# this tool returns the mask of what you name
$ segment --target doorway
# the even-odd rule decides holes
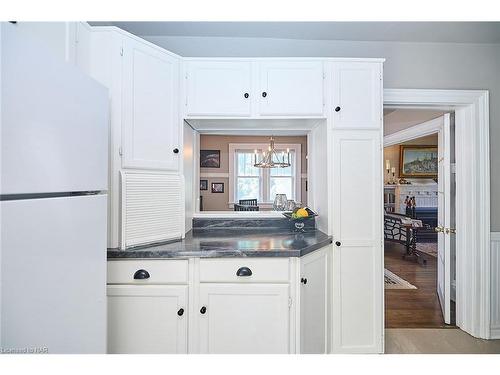
[[[456,232],[455,236],[456,252],[456,326],[475,337],[486,339],[491,338],[491,303],[490,202],[489,113],[489,94],[487,90],[437,90],[415,89],[384,89],[384,105],[396,108],[422,108],[444,110],[451,110],[455,112],[455,143],[457,150],[455,167],[456,189],[455,193],[456,207]]]
[[[444,233],[444,227],[449,231],[454,221],[454,178],[451,166],[454,161],[453,139],[453,112],[433,109],[416,109],[384,108],[384,245],[385,328],[439,328],[453,326],[455,322],[454,297],[455,276],[454,267],[454,241],[448,241],[451,237],[451,233]]]

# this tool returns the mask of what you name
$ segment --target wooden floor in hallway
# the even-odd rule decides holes
[[[430,256],[426,256],[427,260],[427,265],[422,265],[410,260],[403,260],[404,246],[396,243],[385,241],[385,268],[417,287],[417,289],[411,289],[395,290],[393,289],[385,290],[385,328],[435,328],[450,327],[444,323],[436,290],[437,276],[437,258]]]

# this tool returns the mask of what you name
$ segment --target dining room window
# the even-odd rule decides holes
[[[263,168],[255,167],[255,149],[259,156],[263,150],[267,150],[268,144],[229,144],[229,158],[230,162],[229,171],[229,204],[238,203],[240,199],[257,199],[260,205],[271,205],[274,200],[276,194],[286,194],[287,198],[300,202],[301,198],[301,187],[300,144],[275,144],[278,153],[290,151],[290,167],[280,168]]]
[[[236,200],[245,199],[258,199],[262,196],[261,192],[262,180],[261,172],[260,168],[254,167],[253,157],[254,157],[253,153],[245,150],[239,150],[236,154],[236,166],[235,171],[237,172],[236,179]]]

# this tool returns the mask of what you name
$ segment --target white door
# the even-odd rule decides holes
[[[319,116],[323,115],[323,61],[271,61],[271,62],[259,62],[259,72],[260,90],[257,95],[260,103],[259,108],[259,114],[263,116]]]
[[[348,131],[342,130],[333,130],[333,231],[334,241],[333,264],[333,312],[332,351],[337,352],[351,352],[366,353],[383,351],[383,274],[382,209],[383,205],[382,180],[381,131],[377,130]]]
[[[230,354],[234,353],[245,354],[280,354],[289,353],[289,284],[201,284],[200,289],[200,302],[196,312],[199,323],[199,341],[201,353]]]
[[[452,225],[451,210],[451,143],[450,114],[443,115],[443,126],[438,135],[438,227],[435,229],[439,230],[438,235],[437,282],[437,291],[445,323],[450,324],[451,320],[451,251],[452,253],[451,244],[452,244],[451,237],[453,234],[449,231]]]
[[[2,348],[47,348],[48,353],[57,354],[67,353],[78,354],[91,353],[104,354],[106,350],[106,211],[107,199],[106,195],[83,196],[0,201],[2,284],[2,333]]]
[[[122,167],[128,168],[171,170],[178,170],[180,159],[180,135],[182,130],[178,115],[179,79],[179,60],[165,52],[132,39],[124,39],[123,44],[122,133]]]
[[[250,116],[252,96],[251,77],[251,63],[242,61],[190,61],[186,63],[187,87],[186,112],[187,116]]]
[[[108,353],[139,354],[152,354],[161,353],[166,354],[187,353],[187,291],[188,286],[176,285],[108,285]]]
[[[332,71],[333,102],[328,110],[333,112],[333,126],[337,129],[354,129],[358,128],[369,129],[379,129],[381,125],[382,115],[382,70],[380,63],[366,62],[338,62],[333,64]]]
[[[326,353],[327,347],[327,261],[328,255],[327,251],[331,251],[331,245],[325,249],[319,250],[305,256],[300,259],[300,350],[301,354],[322,354]]]

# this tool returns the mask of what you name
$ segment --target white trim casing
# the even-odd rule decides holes
[[[490,167],[489,144],[489,94],[487,90],[431,90],[409,89],[384,89],[384,105],[403,107],[445,107],[455,111],[456,177],[456,258],[456,283],[457,287],[456,306],[456,325],[473,336],[486,339],[490,338],[491,269],[490,234]]]

